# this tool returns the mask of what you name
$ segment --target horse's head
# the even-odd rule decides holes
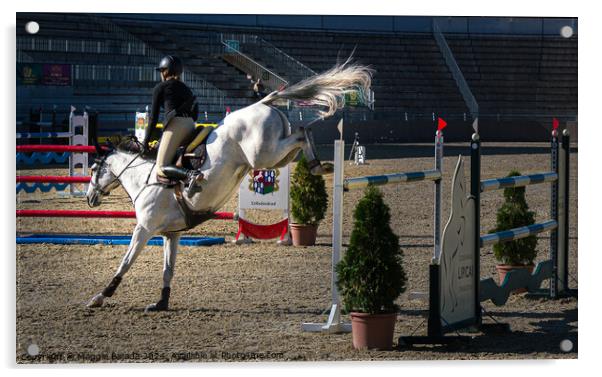
[[[91,168],[92,175],[86,196],[89,207],[95,207],[100,205],[103,197],[109,195],[112,190],[119,186],[120,183],[117,175],[111,170],[111,156],[116,152],[109,152],[98,157]]]

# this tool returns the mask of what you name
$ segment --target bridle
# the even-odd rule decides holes
[[[96,179],[90,179],[90,186],[95,193],[104,196],[108,196],[110,193],[104,190],[120,179],[123,174],[132,164],[135,160],[141,156],[140,152],[130,161],[114,179],[102,188],[100,186],[98,182],[99,178],[99,174],[94,175]],[[97,164],[99,173],[106,161],[106,160],[110,153],[106,153],[98,162],[94,161]]]

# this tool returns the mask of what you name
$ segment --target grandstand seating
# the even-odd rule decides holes
[[[480,105],[480,112],[487,114],[506,114],[510,113],[521,114],[549,114],[553,112],[558,116],[575,114],[577,106],[577,39],[566,39],[559,37],[529,37],[448,35],[446,37],[457,61]]]
[[[201,111],[207,111],[212,122],[222,118],[226,105],[233,110],[251,104],[254,100],[251,84],[245,73],[226,62],[220,55],[219,33],[238,33],[255,36],[316,72],[328,69],[339,59],[345,59],[353,50],[356,61],[371,65],[376,71],[373,84],[376,102],[369,118],[390,126],[401,119],[417,121],[415,127],[431,124],[434,115],[466,119],[467,107],[431,33],[371,33],[295,30],[294,34],[288,29],[214,26],[160,21],[104,17],[100,21],[77,14],[17,13],[18,56],[23,62],[66,63],[84,67],[94,66],[103,69],[114,65],[150,70],[157,61],[146,52],[151,48],[163,54],[172,53],[182,57],[188,70],[224,94],[225,98],[202,98]],[[551,36],[445,34],[447,41],[479,105],[483,125],[492,120],[511,119],[524,123],[540,124],[552,116],[574,118],[577,113],[577,37],[566,39]],[[67,114],[69,105],[88,105],[99,111],[101,127],[133,127],[133,112],[149,104],[151,91],[156,82],[156,77],[147,75],[119,77],[78,77],[70,87],[17,88],[17,119],[26,119],[31,108],[51,109],[55,104],[59,115]],[[244,51],[255,60],[291,82],[300,79],[299,72],[288,71],[256,47]],[[36,37],[28,36],[21,26],[32,19],[40,23],[41,31]],[[366,114],[359,112],[357,119],[366,120]]]
[[[379,35],[375,34],[371,35],[352,33],[337,34],[331,33],[321,33],[318,37],[315,32],[296,33],[274,32],[265,32],[263,37],[317,72],[330,68],[338,58],[345,58],[355,49],[354,55],[359,62],[372,65],[377,72],[374,78],[373,88],[376,95],[375,112],[405,112],[426,114],[447,112],[460,113],[466,112],[466,108],[452,78],[447,69],[432,35],[428,34]]]

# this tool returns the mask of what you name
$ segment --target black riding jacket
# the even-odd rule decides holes
[[[166,114],[175,109],[179,109],[182,105],[191,100],[194,96],[192,92],[182,81],[174,79],[170,79],[156,85],[153,91],[153,97],[150,116],[147,130],[145,136],[145,146],[150,140],[150,136],[155,129],[158,122],[161,107],[163,107]],[[188,116],[191,114],[176,114],[176,116]]]

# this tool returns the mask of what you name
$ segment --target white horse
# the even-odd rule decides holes
[[[246,174],[252,169],[262,169],[286,166],[302,149],[310,162],[313,175],[330,173],[330,168],[321,164],[317,159],[309,129],[301,127],[293,132],[285,115],[270,104],[278,100],[304,100],[322,107],[320,114],[322,118],[331,116],[344,105],[344,93],[359,89],[362,94],[369,93],[373,71],[368,67],[352,63],[348,60],[325,72],[302,81],[283,90],[274,92],[259,102],[229,114],[208,138],[206,148],[207,158],[201,168],[204,178],[201,184],[202,190],[191,197],[184,199],[189,208],[207,216],[197,216],[196,223],[209,219],[233,194]],[[104,155],[98,147],[101,158],[92,168],[92,176],[87,195],[88,204],[93,207],[101,204],[101,198],[121,184],[132,200],[135,208],[137,221],[128,249],[114,277],[104,290],[90,300],[87,307],[101,307],[106,297],[112,296],[122,279],[150,238],[158,233],[164,237],[164,250],[163,287],[160,300],[146,307],[148,311],[167,310],[180,232],[191,227],[190,216],[187,217],[176,197],[175,190],[156,183],[153,161],[145,160],[140,155],[117,150]]]

